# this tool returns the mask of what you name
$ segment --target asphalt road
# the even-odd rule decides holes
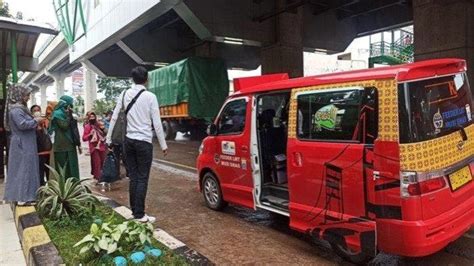
[[[325,242],[316,242],[304,235],[289,229],[287,218],[282,217],[263,210],[255,211],[233,206],[227,207],[224,212],[217,212],[210,210],[205,206],[203,198],[197,189],[197,177],[193,169],[195,165],[195,159],[198,153],[199,142],[180,137],[175,141],[168,142],[170,154],[165,158],[161,155],[159,147],[155,143],[155,159],[151,174],[148,190],[147,201],[147,212],[157,217],[157,226],[167,231],[217,264],[301,264],[334,265],[351,265],[338,257]],[[405,258],[384,254],[380,254],[369,264],[374,265],[474,265],[474,234],[464,237],[452,244],[446,249],[431,256],[415,259]],[[121,203],[128,206],[128,181],[124,179],[114,184],[111,191],[103,193]]]

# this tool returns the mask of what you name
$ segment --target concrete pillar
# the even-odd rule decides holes
[[[213,58],[218,57],[217,54],[217,43],[213,42],[205,42],[205,43],[195,48],[195,55],[198,56],[202,57]]]
[[[37,104],[36,97],[36,93],[38,92],[33,92],[31,93],[30,102],[30,106],[35,105]]]
[[[56,91],[56,95],[57,99],[64,95],[65,88],[64,81],[67,75],[64,73],[52,73],[51,75],[53,78],[55,83]]]
[[[95,73],[89,68],[84,64],[83,64],[84,86],[85,99],[84,100],[84,112],[87,112],[93,109],[94,102],[97,98],[97,77]]]
[[[472,18],[474,13],[474,1],[462,0],[413,0],[414,32],[415,61],[427,59],[453,57],[465,59],[467,61],[469,80],[472,87],[474,83],[474,19]]]
[[[48,85],[46,84],[40,84],[39,86],[38,84],[40,95],[40,105],[43,112],[45,112],[47,107],[47,93],[46,95]]]
[[[288,73],[292,77],[298,77],[303,76],[303,11],[302,7],[298,7],[295,11],[296,12],[290,11],[280,14],[273,18],[275,25],[275,42],[269,46],[262,48],[261,52],[262,70],[262,74],[281,73]],[[276,0],[276,11],[285,8],[287,1],[285,0]]]

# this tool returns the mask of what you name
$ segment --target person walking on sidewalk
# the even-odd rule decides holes
[[[105,134],[104,129],[97,120],[96,114],[93,112],[88,112],[88,120],[84,127],[83,137],[82,138],[84,142],[88,142],[89,146],[89,152],[91,159],[91,173],[96,181],[99,182],[101,175],[103,166],[106,156]]]
[[[40,117],[34,118],[27,107],[27,103],[30,98],[31,89],[17,83],[10,88],[9,106],[7,115],[11,132],[10,147],[8,161],[7,177],[5,186],[4,201],[16,202],[20,205],[36,202],[36,192],[40,185],[38,155],[36,133],[36,128],[44,119]]]
[[[163,131],[160,115],[160,110],[156,96],[147,90],[148,75],[147,71],[144,67],[139,66],[132,69],[131,73],[134,84],[130,89],[123,91],[120,95],[113,113],[107,137],[107,144],[111,147],[113,130],[123,104],[125,110],[131,102],[132,104],[126,116],[127,121],[127,125],[124,145],[126,162],[128,169],[130,179],[129,192],[129,198],[133,216],[137,221],[153,223],[156,219],[150,216],[145,213],[145,202],[150,171],[153,157],[152,132],[152,126],[154,127],[159,143],[164,155],[167,155],[168,150]]]
[[[77,145],[80,153],[80,138],[78,137],[77,122],[72,116],[73,98],[69,96],[64,95],[60,99],[53,112],[48,134],[54,134],[53,150],[54,152],[54,159],[57,170],[61,168],[65,167],[65,178],[74,178],[79,179],[79,167],[76,147]]]

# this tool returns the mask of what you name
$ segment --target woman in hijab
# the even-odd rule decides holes
[[[94,112],[88,112],[88,120],[85,124],[83,136],[83,142],[89,142],[89,151],[91,158],[91,173],[96,181],[100,181],[99,180],[101,176],[102,167],[104,163],[106,155],[106,150],[105,137],[104,126],[98,121],[96,116]]]
[[[30,97],[31,89],[19,84],[11,86],[9,99],[8,118],[9,126],[11,131],[9,156],[8,161],[7,180],[6,180],[4,200],[18,203],[18,205],[28,205],[36,201],[36,192],[40,185],[39,171],[38,167],[39,165],[37,152],[36,131],[37,125],[44,119],[40,117],[36,118],[32,116],[26,105]]]
[[[76,150],[77,142],[74,132],[77,131],[77,123],[72,116],[73,98],[65,95],[61,97],[53,112],[49,129],[49,133],[54,135],[53,149],[54,153],[55,168],[58,169],[65,168],[65,177],[68,178],[72,177],[79,179],[79,175],[78,158]]]

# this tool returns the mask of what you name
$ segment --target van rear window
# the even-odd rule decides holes
[[[439,78],[403,83],[398,85],[399,95],[399,121],[400,143],[408,143],[425,141],[446,135],[472,124],[472,119],[473,103],[472,92],[469,86],[467,78],[465,74],[459,74]]]
[[[297,134],[299,139],[329,141],[352,141],[368,143],[372,143],[377,134],[377,114],[376,116],[377,93],[375,88],[351,87],[346,90],[318,91],[303,93],[297,96],[298,113],[297,120]],[[363,135],[364,131],[367,134]]]

